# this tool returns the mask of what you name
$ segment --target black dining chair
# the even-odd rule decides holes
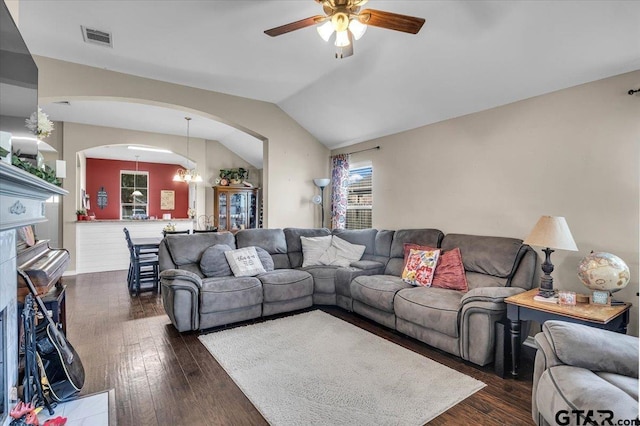
[[[160,289],[159,280],[159,262],[157,249],[147,248],[142,248],[133,244],[128,229],[124,227],[124,231],[130,255],[130,262],[127,280],[129,292],[138,295],[142,291],[152,290],[158,293]],[[152,282],[152,286],[147,287],[142,285]]]
[[[178,231],[167,231],[163,230],[163,236],[171,235],[180,234],[190,234],[190,230]]]

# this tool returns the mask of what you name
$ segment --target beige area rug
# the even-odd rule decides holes
[[[297,315],[199,336],[201,341],[271,425],[422,425],[484,387],[483,383],[321,311],[313,311]]]

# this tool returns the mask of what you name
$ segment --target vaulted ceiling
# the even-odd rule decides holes
[[[335,148],[425,125],[622,73],[640,69],[640,1],[394,1],[370,0],[366,7],[426,18],[426,23],[418,36],[372,27],[355,44],[355,56],[335,60],[333,43],[325,43],[311,27],[273,38],[262,33],[266,29],[322,13],[321,6],[313,0],[198,1],[26,0],[20,1],[19,27],[31,52],[38,55],[275,103],[329,148]],[[112,49],[83,42],[80,25],[113,33]],[[175,132],[184,132],[184,122],[177,120]]]

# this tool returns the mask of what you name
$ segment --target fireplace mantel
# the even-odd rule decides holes
[[[0,330],[0,339],[4,339],[4,356],[0,355],[0,366],[5,374],[0,374],[5,379],[5,383],[0,383],[0,396],[3,408],[0,412],[0,426],[5,426],[9,424],[10,418],[7,414],[7,408],[14,404],[11,389],[17,385],[18,373],[18,333],[17,300],[16,247],[16,229],[25,226],[46,221],[44,214],[44,202],[53,195],[65,195],[69,192],[64,190],[12,165],[0,161],[0,313],[3,317],[3,326]]]
[[[45,181],[25,171],[4,162],[0,162],[0,231],[17,228],[28,225],[43,222],[47,220],[44,214],[44,201],[53,195],[67,195],[68,191]]]

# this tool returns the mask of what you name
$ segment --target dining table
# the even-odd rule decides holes
[[[164,237],[147,237],[131,238],[132,244],[136,253],[136,254],[153,252],[155,249],[156,253],[163,238]]]

